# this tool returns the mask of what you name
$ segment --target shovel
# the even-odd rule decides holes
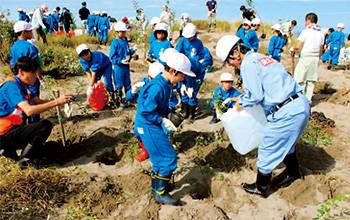
[[[59,106],[56,106],[57,113],[58,117],[58,120],[60,128],[60,132],[63,146],[65,147],[66,146],[66,142],[65,137],[64,129],[62,121],[62,115],[61,117]],[[58,98],[60,95],[60,91],[57,89],[52,89],[52,92],[55,98]]]

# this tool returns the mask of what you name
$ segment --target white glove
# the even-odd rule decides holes
[[[191,88],[188,88],[187,93],[188,97],[191,98],[193,97],[193,87],[189,87]]]
[[[93,86],[88,86],[86,93],[86,94],[88,98],[89,100],[89,98],[93,93]]]
[[[168,119],[167,118],[163,118],[163,120],[162,120],[165,127],[170,131],[177,131],[177,129],[173,123]]]
[[[46,90],[47,84],[43,79],[42,79],[41,78],[40,83],[44,90],[45,88]]]
[[[128,60],[122,60],[121,63],[124,64],[129,64],[131,62]]]
[[[292,42],[290,38],[289,37],[288,42],[290,44]]]
[[[138,45],[134,45],[133,48],[135,52],[138,48]]]
[[[289,50],[290,53],[294,53],[294,48],[292,46]]]
[[[200,63],[203,63],[204,61],[204,59],[199,60]]]
[[[220,119],[222,115],[222,112],[218,109],[216,109],[216,115],[217,119]]]
[[[185,96],[186,91],[187,92],[185,84],[182,84],[182,85],[180,89],[181,96]]]
[[[134,94],[138,92],[145,84],[145,82],[140,82],[136,83],[136,84],[132,86],[131,93]]]
[[[96,27],[94,27],[94,30],[96,30]]]
[[[229,98],[225,99],[222,103],[223,108],[225,105],[226,107],[226,104],[230,102],[231,100],[232,102],[231,98]]]
[[[70,117],[74,115],[74,108],[69,104],[67,102],[64,106],[64,111],[66,115],[66,117]]]

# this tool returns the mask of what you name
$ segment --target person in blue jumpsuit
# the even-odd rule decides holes
[[[243,40],[245,45],[250,49],[255,52],[257,52],[259,48],[259,39],[256,32],[260,27],[261,23],[260,19],[256,18],[254,18],[251,22],[251,29],[248,30],[246,34],[245,40],[245,42],[243,38]]]
[[[327,38],[326,45],[329,45],[330,43],[330,52],[329,54],[330,60],[329,64],[331,65],[331,70],[334,71],[335,69],[335,64],[336,66],[339,62],[339,58],[341,46],[344,47],[345,47],[344,34],[342,31],[344,29],[344,25],[343,23],[339,23],[337,26],[337,30],[330,34],[331,35]]]
[[[211,107],[213,117],[211,121],[210,120],[210,124],[214,124],[218,122],[219,122],[221,116],[228,108],[232,108],[238,100],[238,96],[242,94],[243,93],[238,92],[233,86],[232,87],[234,79],[231,73],[223,73],[220,77],[220,82],[221,86],[215,89],[213,97],[211,103],[210,107]]]
[[[202,64],[205,69],[206,74],[207,72],[211,72],[212,70],[213,62],[213,58],[208,48],[206,47],[202,48],[204,49],[204,59],[202,63]]]
[[[110,60],[108,56],[103,53],[99,51],[90,51],[87,45],[82,44],[75,48],[80,58],[79,60],[81,64],[83,69],[86,73],[89,81],[87,92],[88,97],[92,95],[93,91],[93,86],[96,82],[100,80],[103,75],[105,84],[110,97],[111,97],[110,107],[114,109],[114,103],[116,103],[116,92],[114,91],[114,87],[112,81],[112,65]]]
[[[244,41],[245,39],[246,32],[250,29],[251,22],[249,20],[245,20],[247,21],[243,21],[245,22],[238,28],[237,33],[236,35]]]
[[[249,107],[255,105],[261,105],[265,112],[268,121],[264,129],[264,137],[258,148],[258,159],[257,166],[258,170],[256,182],[252,184],[243,183],[242,186],[245,191],[249,193],[256,194],[266,197],[269,195],[269,188],[272,171],[283,161],[286,166],[286,170],[274,179],[274,185],[279,188],[288,186],[297,179],[301,178],[298,161],[295,149],[296,143],[306,127],[310,114],[310,105],[306,96],[302,93],[302,89],[298,84],[288,73],[283,65],[275,60],[265,55],[252,52],[244,44],[242,40],[233,35],[226,35],[219,40],[216,47],[216,54],[222,61],[227,62],[229,66],[234,66],[239,68],[243,81],[243,86],[244,94],[240,95],[238,101],[235,105],[238,111],[245,107]]]
[[[28,22],[27,19],[27,17],[25,13],[22,9],[18,9],[19,17],[18,21],[24,21]]]
[[[103,12],[102,14],[102,18],[101,16],[98,23],[98,28],[100,32],[99,38],[100,44],[101,46],[102,44],[102,39],[104,42],[105,47],[107,43],[108,33],[108,32],[110,28],[109,20],[106,12]]]
[[[11,47],[9,56],[10,60],[10,68],[13,70],[15,64],[20,57],[29,57],[36,60],[39,64],[40,62],[38,49],[32,44],[27,41],[32,38],[32,31],[33,27],[28,23],[24,21],[19,21],[15,23],[14,28],[15,33],[19,35],[18,39]],[[40,83],[44,88],[46,85],[39,70],[37,73],[37,79],[34,85],[29,85],[29,89],[36,97],[40,97]],[[34,115],[27,118],[23,113],[23,123],[29,123],[36,122],[40,120],[40,115]]]
[[[157,40],[156,36],[154,35],[154,31],[157,24],[160,23],[160,18],[158,17],[154,17],[151,19],[152,31],[148,39],[150,47],[152,43]]]
[[[93,13],[89,15],[87,19],[88,31],[88,36],[96,36],[95,27],[95,23],[96,19],[95,12],[93,12]]]
[[[276,24],[272,26],[273,34],[275,34],[271,37],[268,48],[268,56],[280,62],[281,57],[281,53],[282,49],[285,45],[285,39],[280,31],[281,27],[279,24]]]
[[[54,9],[52,14],[51,16],[53,19],[54,28],[54,32],[57,32],[59,27],[59,16],[56,9]]]
[[[330,58],[330,54],[329,47],[328,49],[326,45],[325,45],[322,53],[321,60],[324,64],[325,63],[329,62]],[[325,33],[325,42],[326,42],[328,38],[331,34],[332,33],[335,31],[334,28],[329,28],[327,31],[326,35]]]
[[[146,85],[150,82],[159,74],[163,73],[164,71],[164,65],[163,65],[159,63],[155,63],[151,64],[148,71],[149,75],[145,77],[139,82],[134,85],[133,86],[126,94],[126,100],[130,102],[137,100],[139,96],[143,91],[142,91],[145,86]],[[139,143],[139,145],[142,149],[142,151],[136,158],[137,161],[141,162],[148,158],[149,154],[148,153],[145,149],[144,145],[137,131],[136,127],[134,127],[134,132]],[[169,102],[169,107],[171,111],[171,112],[175,111],[175,107],[178,103],[177,95],[173,92],[172,91]],[[162,125],[163,129],[170,139],[172,138],[173,131],[170,131],[163,126],[163,123]]]
[[[46,28],[46,33],[54,33],[54,22],[53,24],[54,19],[51,15],[50,11],[48,14],[47,12],[47,17],[45,19],[47,23],[49,26],[50,27]]]
[[[43,145],[51,133],[52,125],[50,121],[46,120],[39,121],[28,125],[23,125],[20,115],[23,111],[27,115],[39,114],[52,108],[73,101],[73,95],[64,95],[52,101],[42,100],[35,96],[29,91],[28,86],[34,84],[37,78],[36,72],[40,71],[38,62],[31,58],[26,57],[19,58],[14,67],[15,76],[9,76],[0,86],[0,156],[4,156],[20,162],[19,163],[20,169],[28,168],[28,166],[38,168],[35,163],[35,159],[39,159],[41,153],[45,150]],[[16,151],[18,148],[22,150],[19,157]],[[34,105],[29,104],[30,100]]]
[[[126,34],[127,28],[124,22],[117,22],[114,27],[116,31],[116,38],[112,42],[110,48],[109,58],[110,58],[114,67],[113,72],[113,77],[114,83],[117,93],[117,98],[116,102],[118,108],[121,103],[123,108],[127,106],[122,97],[122,90],[124,86],[125,94],[131,88],[130,73],[130,67],[129,62],[130,64],[131,57],[137,49],[137,44],[131,49],[129,49],[128,42],[124,39]]]
[[[204,47],[202,41],[196,37],[197,30],[195,25],[188,23],[185,27],[183,31],[183,37],[179,41],[176,47],[177,51],[186,55],[189,59],[192,65],[192,71],[195,72],[196,76],[195,78],[186,77],[182,85],[179,84],[181,97],[182,107],[184,111],[183,118],[189,118],[194,121],[195,117],[195,114],[198,101],[197,95],[202,84],[204,79],[205,73],[205,69],[202,64],[204,61]]]
[[[99,21],[101,17],[100,18],[100,13],[98,10],[96,13],[95,26],[96,30],[95,28],[98,38],[100,38],[100,30],[98,29],[99,25],[98,27],[99,24]]]
[[[156,60],[160,63],[164,65],[166,64],[159,59],[162,54],[163,54],[165,50],[169,48],[173,48],[172,44],[167,40],[167,25],[164,23],[158,23],[155,28],[154,33],[154,34],[157,39],[158,40],[154,41],[153,42],[150,46],[150,51],[149,49],[147,60],[152,63],[156,61]]]
[[[173,85],[183,80],[185,75],[192,76],[196,75],[190,70],[191,64],[187,57],[181,53],[173,52],[166,56],[166,58],[161,60],[166,60],[165,71],[157,76],[149,83],[144,87],[141,94],[139,94],[137,111],[135,118],[135,127],[149,155],[152,165],[152,195],[156,202],[165,204],[176,205],[178,204],[178,200],[172,197],[169,193],[169,187],[167,187],[173,173],[177,166],[177,160],[176,153],[166,134],[164,132],[161,124],[164,124],[165,127],[170,130],[176,131],[175,125],[168,119],[166,117],[170,112],[169,103],[169,99],[173,89]]]

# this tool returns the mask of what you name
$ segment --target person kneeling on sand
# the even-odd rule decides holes
[[[174,51],[173,53],[167,54],[165,59],[160,58],[166,61],[166,64],[164,72],[158,76],[144,87],[138,99],[138,105],[135,120],[135,126],[146,149],[149,154],[150,159],[152,163],[152,194],[156,202],[164,204],[176,205],[180,202],[169,194],[169,182],[173,173],[177,166],[177,157],[173,147],[167,136],[163,131],[162,124],[169,130],[177,130],[174,124],[168,119],[166,117],[171,111],[169,107],[169,99],[173,89],[173,85],[183,80],[185,76],[195,77],[195,74],[191,70],[191,63],[185,55]]]
[[[302,89],[298,84],[288,73],[282,64],[278,62],[274,59],[262,54],[252,52],[246,47],[241,39],[233,35],[222,36],[216,46],[216,54],[223,62],[227,62],[229,66],[238,68],[242,77],[244,94],[240,95],[235,105],[237,112],[245,107],[250,107],[254,105],[261,105],[265,112],[268,121],[264,128],[264,136],[258,148],[258,159],[257,166],[258,170],[256,182],[252,184],[242,183],[243,189],[248,193],[260,195],[267,198],[269,194],[269,186],[273,170],[283,161],[287,169],[274,180],[274,185],[279,188],[288,186],[297,179],[301,178],[297,156],[295,149],[297,141],[303,132],[310,116],[310,105],[306,96],[302,93]]]
[[[41,113],[59,105],[62,105],[73,101],[73,96],[70,94],[61,96],[54,100],[50,101],[42,100],[35,96],[28,90],[28,86],[32,85],[33,86],[36,80],[37,71],[40,71],[38,62],[31,58],[27,57],[20,57],[14,66],[15,76],[11,76],[4,82],[0,85],[0,151],[1,155],[15,160],[19,160],[19,165],[22,169],[31,166],[37,168],[35,161],[43,150],[43,146],[50,134],[52,129],[51,121],[45,120],[26,125],[22,125],[22,120],[21,116],[22,111],[29,116]],[[17,149],[23,149],[19,158],[16,152]],[[29,104],[29,101],[35,104],[35,105]]]

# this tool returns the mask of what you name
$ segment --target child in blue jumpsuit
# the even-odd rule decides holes
[[[148,57],[147,60],[151,61],[149,62],[153,62],[156,60],[162,64],[165,65],[165,63],[160,60],[159,57],[163,54],[165,50],[169,48],[173,48],[172,44],[167,40],[167,25],[164,23],[158,23],[155,28],[154,32],[154,36],[155,36],[157,40],[153,42],[150,46],[150,49],[148,53]]]
[[[285,45],[285,40],[280,31],[280,27],[281,28],[279,24],[276,24],[272,26],[272,29],[274,34],[271,38],[269,43],[268,52],[268,56],[280,62],[281,57],[281,53],[282,49]]]
[[[10,66],[12,70],[17,61],[21,57],[29,57],[36,60],[40,64],[38,49],[32,44],[27,41],[32,38],[32,31],[33,27],[28,23],[24,21],[19,21],[15,23],[14,28],[15,33],[19,35],[18,39],[11,47],[9,56],[10,60]],[[47,85],[44,81],[40,71],[37,71],[37,80],[33,86],[29,85],[29,90],[35,95],[33,96],[40,97],[40,84],[42,84],[44,88]],[[40,120],[40,115],[34,115],[28,118],[23,114],[24,117],[22,122],[26,123],[28,119],[28,123],[36,122]]]
[[[238,100],[238,96],[242,94],[241,93],[237,91],[234,87],[232,87],[234,79],[231,73],[222,73],[220,77],[220,82],[221,86],[215,89],[213,97],[211,102],[211,106],[213,118],[210,122],[210,124],[214,124],[218,122],[223,112],[225,112],[228,108],[232,108]]]
[[[167,129],[175,131],[176,128],[172,122],[165,117],[170,113],[169,104],[169,100],[173,87],[173,85],[183,80],[185,75],[194,76],[196,75],[190,70],[191,65],[186,56],[180,53],[174,52],[166,56],[166,62],[165,71],[145,86],[138,98],[138,105],[135,120],[135,126],[148,153],[152,164],[152,194],[156,202],[173,205],[178,205],[178,200],[169,195],[169,189],[167,186],[171,178],[173,172],[177,166],[177,161],[176,154],[167,136],[164,132],[161,126],[162,122]]]
[[[54,30],[54,32],[57,32],[58,31],[59,21],[59,15],[57,13],[56,8],[53,12],[51,17],[53,18]]]
[[[148,77],[144,77],[141,81],[135,84],[126,94],[126,100],[132,102],[136,100],[143,91],[142,91],[145,86],[146,85],[150,82],[159,74],[163,73],[164,71],[164,67],[162,64],[158,63],[154,63],[150,65],[148,73],[149,73]],[[142,151],[136,158],[137,161],[141,162],[148,158],[149,154],[148,153],[145,149],[143,142],[141,140],[140,136],[137,131],[136,127],[134,127],[134,132],[139,142],[139,145],[142,149]],[[175,107],[178,103],[178,100],[175,93],[172,92],[171,94],[169,103],[169,107],[171,111],[175,111]],[[169,131],[162,125],[163,129],[170,139],[172,136],[173,131]]]
[[[82,44],[75,48],[80,58],[79,60],[81,64],[83,69],[86,73],[89,81],[87,92],[88,97],[92,95],[93,87],[94,84],[101,79],[102,75],[104,78],[105,84],[110,97],[111,97],[110,107],[113,108],[115,107],[114,104],[116,101],[116,91],[115,93],[112,81],[112,65],[110,60],[108,56],[103,53],[99,51],[91,51],[86,44]]]
[[[256,105],[261,105],[265,111],[268,122],[264,129],[264,137],[258,149],[258,160],[257,165],[258,171],[256,183],[252,184],[242,183],[243,188],[249,193],[257,194],[267,198],[269,186],[273,169],[275,168],[283,161],[286,166],[286,171],[279,175],[274,181],[276,187],[285,187],[301,177],[297,158],[295,148],[297,141],[304,130],[308,121],[310,113],[310,105],[306,96],[302,93],[302,89],[298,84],[288,73],[281,63],[262,54],[254,53],[244,46],[243,42],[237,37],[232,35],[228,35],[221,38],[218,42],[216,48],[216,52],[219,58],[224,62],[228,62],[229,66],[235,66],[241,70],[243,82],[244,95],[240,95],[236,106],[238,111],[245,107]]]
[[[87,19],[88,31],[88,36],[96,36],[95,27],[95,25],[96,17],[94,13],[92,14],[90,14]]]
[[[137,49],[137,44],[130,50],[128,43],[124,38],[126,34],[127,28],[124,22],[117,22],[114,27],[116,31],[116,38],[112,42],[110,48],[109,58],[111,59],[114,69],[113,70],[113,77],[114,83],[117,93],[117,107],[119,107],[119,102],[123,101],[122,96],[122,90],[124,86],[125,94],[131,88],[130,73],[130,67],[129,62],[130,64],[131,57]],[[122,103],[122,106],[125,106],[125,103]]]
[[[331,68],[334,72],[335,68],[334,65],[339,63],[338,59],[339,59],[340,52],[341,46],[344,47],[345,47],[344,34],[342,31],[344,29],[344,25],[341,23],[340,22],[337,26],[337,30],[331,33],[329,37],[327,38],[326,45],[329,45],[330,43],[330,51],[329,55]]]
[[[98,28],[100,33],[99,37],[100,45],[102,45],[102,40],[104,41],[104,45],[108,44],[107,43],[108,32],[110,28],[110,26],[108,18],[106,13],[103,13],[99,20],[98,24]]]
[[[100,18],[100,13],[98,10],[96,13],[95,26],[96,30],[95,28],[98,38],[100,38],[99,22],[99,21],[101,17]]]
[[[184,118],[190,118],[191,120],[195,119],[195,114],[198,101],[197,95],[202,84],[205,76],[205,69],[202,64],[204,60],[204,47],[202,41],[196,37],[197,28],[192,23],[188,23],[185,27],[183,31],[183,37],[179,41],[176,47],[177,51],[186,55],[189,59],[192,65],[192,71],[196,73],[196,78],[188,78],[187,76],[182,86],[178,85],[180,88],[181,99],[184,112]]]
[[[260,19],[256,18],[255,18],[251,21],[251,29],[248,30],[246,34],[244,43],[246,46],[247,47],[255,52],[257,52],[259,48],[259,39],[256,32],[260,27]]]

